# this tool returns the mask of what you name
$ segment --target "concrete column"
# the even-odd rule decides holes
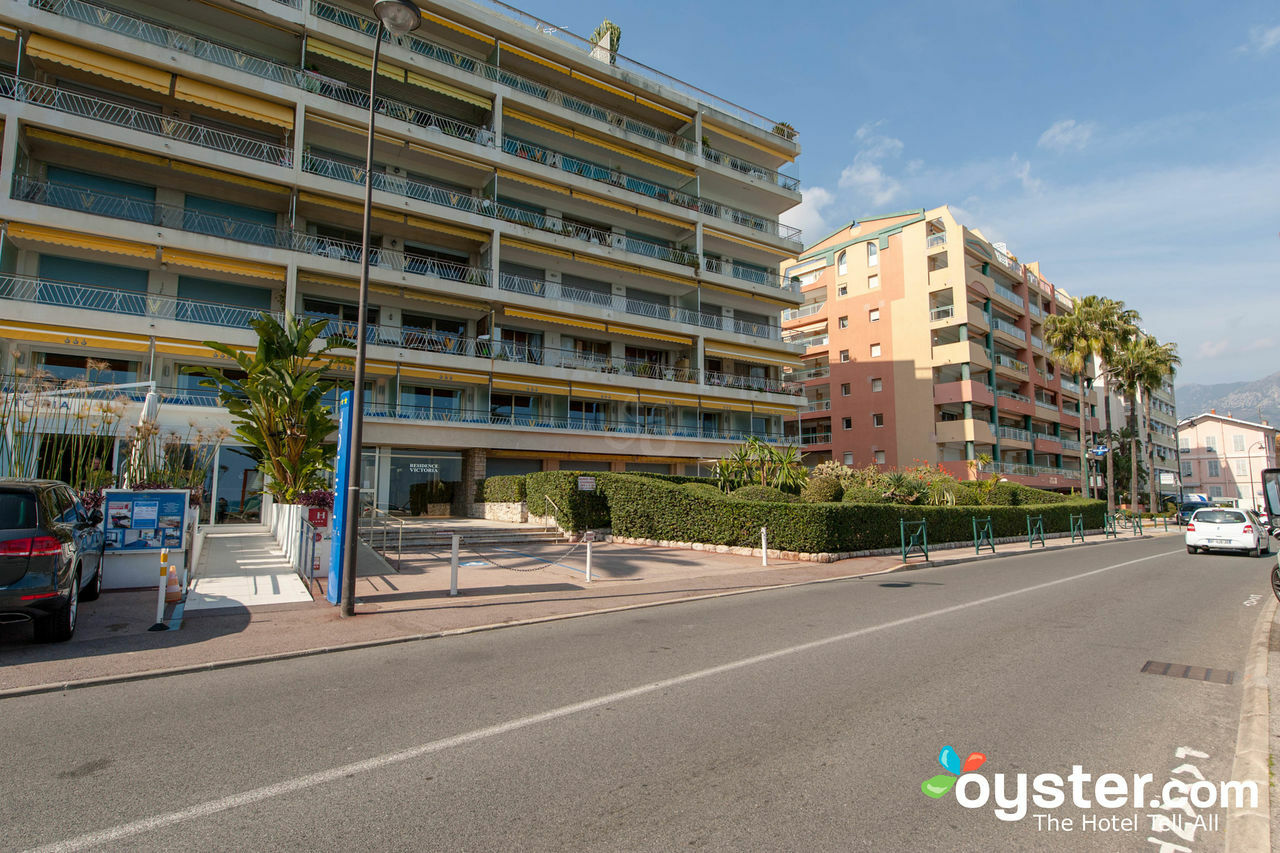
[[[454,504],[452,510],[455,515],[467,516],[477,497],[477,481],[485,479],[486,467],[486,452],[484,448],[464,449],[462,456],[462,466],[461,483],[455,494]]]

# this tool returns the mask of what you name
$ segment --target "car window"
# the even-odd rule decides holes
[[[1200,503],[1196,503],[1183,503],[1180,509],[1185,512],[1193,512],[1198,509],[1204,508],[1206,504]]]
[[[37,527],[37,510],[35,498],[29,491],[0,491],[0,530],[17,530]]]
[[[1236,511],[1206,509],[1198,511],[1193,515],[1192,520],[1199,522],[1221,524],[1243,524],[1248,520],[1244,514]]]
[[[63,523],[74,524],[80,520],[77,510],[75,497],[69,488],[61,487],[54,490],[55,499],[59,511],[58,520]]]

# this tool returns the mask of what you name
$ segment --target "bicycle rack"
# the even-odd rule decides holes
[[[1043,526],[1043,515],[1027,516],[1027,523],[1029,547],[1034,547],[1035,542],[1038,538],[1041,547],[1046,547],[1046,543]]]
[[[1104,538],[1110,537],[1114,538],[1118,538],[1117,523],[1116,515],[1112,513],[1104,513]]]
[[[1084,519],[1083,514],[1073,514],[1069,516],[1071,536],[1071,542],[1081,541],[1085,541],[1084,526]]]
[[[975,554],[981,554],[983,546],[987,547],[992,553],[996,552],[993,539],[993,531],[992,520],[990,516],[980,519],[976,517],[972,518]]]
[[[917,551],[924,556],[925,560],[929,560],[927,530],[927,520],[911,521],[900,519],[900,534],[902,561],[906,562],[909,554]]]

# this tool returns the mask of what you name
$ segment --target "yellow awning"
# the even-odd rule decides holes
[[[284,282],[286,277],[286,268],[278,266],[237,259],[232,257],[211,255],[169,248],[162,248],[161,262],[177,266],[215,272],[267,279],[274,281]]]
[[[501,246],[506,247],[515,248],[562,258],[573,258],[573,253],[562,249],[530,243],[525,241],[506,238],[503,238]]]
[[[171,160],[170,165],[173,169],[199,175],[223,182],[236,184],[254,189],[287,196],[292,191],[288,187],[270,182],[222,171],[204,166]]]
[[[574,70],[570,72],[572,78],[596,87],[627,100],[635,101],[636,97],[634,94],[602,81]]]
[[[571,398],[600,399],[625,402],[636,402],[638,398],[636,390],[628,391],[624,388],[593,385],[589,384],[572,383]]]
[[[368,72],[372,66],[372,57],[341,46],[335,45],[316,39],[307,39],[307,51],[312,53],[357,67]],[[401,82],[405,81],[406,69],[380,59],[379,66],[379,74]]]
[[[774,414],[786,416],[796,416],[799,412],[799,405],[788,407],[756,403],[754,409],[756,413],[769,414]]]
[[[485,164],[426,146],[411,142],[407,144],[409,149],[451,162],[469,168],[489,173],[493,167]]]
[[[424,88],[486,110],[492,110],[493,104],[491,100],[450,84],[425,76],[413,71],[409,71],[406,78],[408,83]]]
[[[39,58],[113,79],[163,94],[169,93],[172,76],[169,72],[34,33],[26,43],[26,55]]]
[[[608,330],[615,333],[648,339],[688,345],[693,343],[691,338],[683,336],[667,334],[646,329],[627,326],[613,323],[608,323]]]
[[[425,301],[471,310],[488,311],[488,306],[482,303],[468,301],[413,287],[406,286],[400,289],[400,295],[410,299]]]
[[[327,275],[304,270],[299,270],[298,276],[300,281],[330,286],[358,288],[359,284],[358,280],[341,277]]]
[[[686,122],[691,120],[688,116],[671,109],[641,96],[637,95],[635,98],[636,102],[645,106]]]
[[[644,152],[615,143],[609,140],[562,125],[551,119],[543,118],[515,109],[504,107],[503,112],[505,116],[603,148],[687,177],[693,177],[696,172],[685,166],[677,165]]]
[[[693,224],[679,220],[660,214],[637,208],[637,212],[639,216],[658,221],[667,224],[686,229],[693,229]]]
[[[489,380],[486,375],[463,372],[424,368],[401,364],[400,369],[401,378],[418,379],[452,382],[464,384],[487,384]]]
[[[538,380],[515,377],[501,377],[495,376],[492,385],[493,389],[526,393],[568,394],[570,390],[569,384],[550,380],[536,379]]]
[[[614,201],[577,190],[573,190],[571,193],[574,197],[587,202],[617,210],[633,215],[638,215],[637,208],[633,206]]]
[[[547,181],[502,169],[498,169],[497,173],[500,177],[510,179],[561,194],[566,195],[570,195],[570,189]]]
[[[587,254],[575,254],[576,259],[585,263],[630,273],[641,274],[645,274],[637,265],[622,263],[604,258],[600,258]]]
[[[153,154],[120,147],[36,127],[27,127],[26,134],[29,139],[42,140],[57,144],[93,151],[115,157],[124,158],[159,166],[168,166],[171,162],[166,158]]]
[[[5,321],[0,323],[0,338],[62,345],[137,352],[148,352],[150,348],[150,338],[124,334],[107,333],[97,330]]]
[[[475,39],[491,45],[495,44],[496,40],[491,36],[473,29],[430,12],[422,9],[421,13],[423,18],[461,33]]]
[[[366,372],[376,375],[390,376],[397,374],[397,366],[393,363],[371,360],[366,362]]]
[[[9,40],[15,40],[17,36],[17,29],[4,25],[0,25],[0,39]]]
[[[508,306],[503,309],[506,316],[535,320],[556,324],[602,331],[606,331],[606,323],[594,321],[571,316],[520,309]]]
[[[753,407],[751,403],[737,400],[724,400],[701,397],[701,404],[703,408],[719,410],[727,410],[741,412],[749,412],[753,411]]]
[[[774,255],[782,257],[786,253],[774,247],[770,246],[751,240],[730,235],[709,228],[704,230],[706,236],[721,239]]]
[[[704,128],[773,155],[785,158],[788,161],[794,161],[795,157],[793,153],[778,148],[774,148],[756,140],[721,127],[712,123],[704,123]]]
[[[786,353],[757,350],[715,342],[709,342],[704,345],[704,350],[707,355],[726,357],[737,360],[742,360],[785,367],[803,367],[803,362],[800,357],[788,355]]]
[[[533,62],[537,63],[556,71],[567,75],[570,74],[570,68],[509,44],[503,43],[501,49]]]
[[[290,130],[294,127],[294,108],[185,77],[178,76],[175,83],[174,96],[178,99]]]
[[[641,391],[638,396],[641,403],[674,405],[699,406],[699,400],[697,396],[688,395],[665,392],[659,393],[648,391]]]
[[[156,352],[162,354],[218,360],[230,360],[227,356],[209,348],[201,342],[161,338],[156,338]],[[239,352],[252,352],[252,348],[236,347]]]
[[[757,294],[752,292],[752,298],[757,301],[765,302],[787,308],[792,308],[797,307],[797,303],[793,301],[789,302],[784,300],[779,300]],[[701,282],[700,286],[703,288],[742,296],[744,292],[743,289],[739,289],[706,282]]]
[[[562,125],[552,120],[539,117],[517,110],[504,107],[503,113],[505,117],[509,117],[554,132],[571,137],[575,136],[574,130],[568,126]]]
[[[156,250],[155,246],[94,235],[81,234],[47,227],[10,222],[6,231],[10,238],[85,250],[117,254],[154,261]]]

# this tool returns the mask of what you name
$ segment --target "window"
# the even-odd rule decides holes
[[[878,266],[878,258],[879,246],[875,241],[867,243],[867,263],[868,267],[874,267]]]
[[[1210,435],[1204,437],[1204,443],[1206,450],[1215,451],[1217,450],[1216,443],[1216,436]]]
[[[1236,460],[1235,465],[1235,472],[1237,476],[1248,477],[1247,464],[1246,460]]]
[[[842,430],[852,430],[852,417],[846,417],[842,419]]]
[[[843,316],[838,318],[838,326],[840,329],[844,329],[848,327],[848,316]]]
[[[1181,476],[1184,478],[1189,478],[1193,476],[1193,464],[1190,462],[1181,462]]]
[[[837,261],[837,275],[843,275],[847,273],[847,252],[841,252]]]
[[[879,428],[884,426],[884,415],[881,413],[872,413],[872,423],[873,427]]]
[[[870,309],[868,314],[868,318],[869,322],[878,322],[880,318],[880,311],[877,307],[877,309]]]
[[[881,392],[883,389],[883,383],[881,378],[871,378],[871,388],[872,392]]]
[[[495,394],[491,396],[490,407],[491,417],[500,422],[506,422],[521,425],[530,425],[533,417],[537,414],[534,399],[527,395]]]
[[[1218,460],[1210,459],[1207,464],[1208,466],[1208,476],[1213,478],[1220,477],[1220,465]]]
[[[1219,497],[1223,496],[1221,486],[1210,486],[1208,489],[1208,493],[1211,498]]]
[[[602,402],[597,402],[577,400],[570,400],[568,411],[568,420],[571,427],[594,430],[603,430],[605,425],[606,409],[606,404]]]
[[[840,284],[838,287],[838,297],[843,297],[848,295],[848,288],[846,284]]]
[[[870,358],[879,358],[881,355],[881,346],[878,342],[870,345]]]
[[[1180,451],[1185,453],[1191,451],[1191,447],[1189,439],[1183,438],[1180,441]]]
[[[868,277],[868,289],[873,290],[880,288],[879,275],[873,275]]]
[[[841,396],[850,396],[851,392],[851,387],[850,383],[843,383],[841,386]]]
[[[874,460],[876,464],[885,464],[886,460],[886,455],[884,451],[880,450],[876,450],[874,453]]]
[[[843,464],[847,466],[853,466],[853,452],[845,452],[843,455]]]
[[[1235,434],[1233,437],[1233,450],[1236,452],[1241,452],[1245,451],[1245,445],[1246,439],[1244,435],[1240,434]]]
[[[850,361],[850,355],[848,350],[841,350],[839,354],[839,359],[842,363]]]
[[[800,287],[815,283],[821,276],[823,270],[816,270],[805,274],[798,277],[800,282]]]

